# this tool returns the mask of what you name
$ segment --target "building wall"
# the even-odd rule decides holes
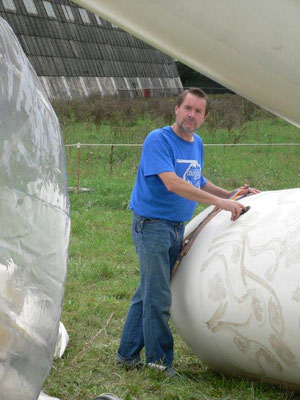
[[[174,61],[166,55],[88,11],[69,1],[51,0],[0,0],[0,16],[8,21],[18,38],[25,52],[41,80],[50,98],[62,97],[66,98],[83,97],[94,93],[109,94],[121,93],[132,96],[145,93],[144,89],[151,89],[150,95],[164,91],[178,92],[182,86]]]

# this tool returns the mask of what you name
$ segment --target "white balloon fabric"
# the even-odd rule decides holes
[[[265,192],[239,200],[252,208],[235,222],[230,221],[229,212],[221,211],[203,229],[184,258],[172,281],[173,302],[171,312],[172,319],[179,333],[192,350],[202,361],[213,369],[226,374],[256,378],[272,383],[281,384],[300,390],[300,343],[299,338],[300,318],[300,189],[285,190]],[[192,231],[208,214],[213,209],[210,207],[190,221],[186,228],[186,235]]]
[[[60,400],[60,399],[49,396],[43,392],[41,392],[38,398],[38,400]]]
[[[264,108],[300,127],[300,115],[299,111],[300,97],[300,55],[299,48],[300,26],[300,2],[293,0],[221,0],[191,0],[185,1],[163,0],[73,0],[78,3],[162,51],[166,53]]]
[[[65,159],[58,120],[36,75],[9,25],[0,17],[0,197],[0,219],[1,223],[0,238],[1,245],[0,256],[0,398],[7,400],[36,400],[51,367],[59,325],[66,272],[70,224]]]
[[[54,359],[61,358],[63,355],[65,351],[69,341],[69,336],[67,331],[63,323],[61,321],[59,325],[59,330],[55,348],[54,357]]]

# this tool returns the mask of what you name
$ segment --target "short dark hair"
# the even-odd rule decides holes
[[[204,98],[206,101],[206,105],[205,116],[208,114],[210,106],[208,98],[206,94],[202,89],[195,87],[191,87],[191,88],[184,90],[178,97],[176,101],[176,106],[179,107],[184,101],[188,93],[196,96],[200,98]]]

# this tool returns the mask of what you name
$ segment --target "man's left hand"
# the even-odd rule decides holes
[[[239,188],[238,187],[239,195],[256,194],[261,193],[261,191],[257,189],[253,188],[248,185],[244,184],[245,185]],[[233,196],[235,194],[236,190],[232,190],[234,191],[229,192],[229,198]]]

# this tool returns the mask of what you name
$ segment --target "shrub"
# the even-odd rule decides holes
[[[107,96],[103,97],[95,95],[84,99],[64,100],[57,100],[53,101],[53,106],[62,124],[73,122],[84,122],[88,121],[100,126],[102,123],[115,125],[130,126],[134,125],[140,120],[146,118],[150,118],[155,121],[164,121],[164,123],[172,123],[174,119],[174,115],[175,97],[130,98],[121,96]],[[243,98],[237,95],[232,94],[216,95],[211,100],[211,108],[210,115],[207,121],[207,128],[210,130],[225,129],[230,131],[235,128],[239,128],[248,121],[263,118],[270,118],[271,114]]]

